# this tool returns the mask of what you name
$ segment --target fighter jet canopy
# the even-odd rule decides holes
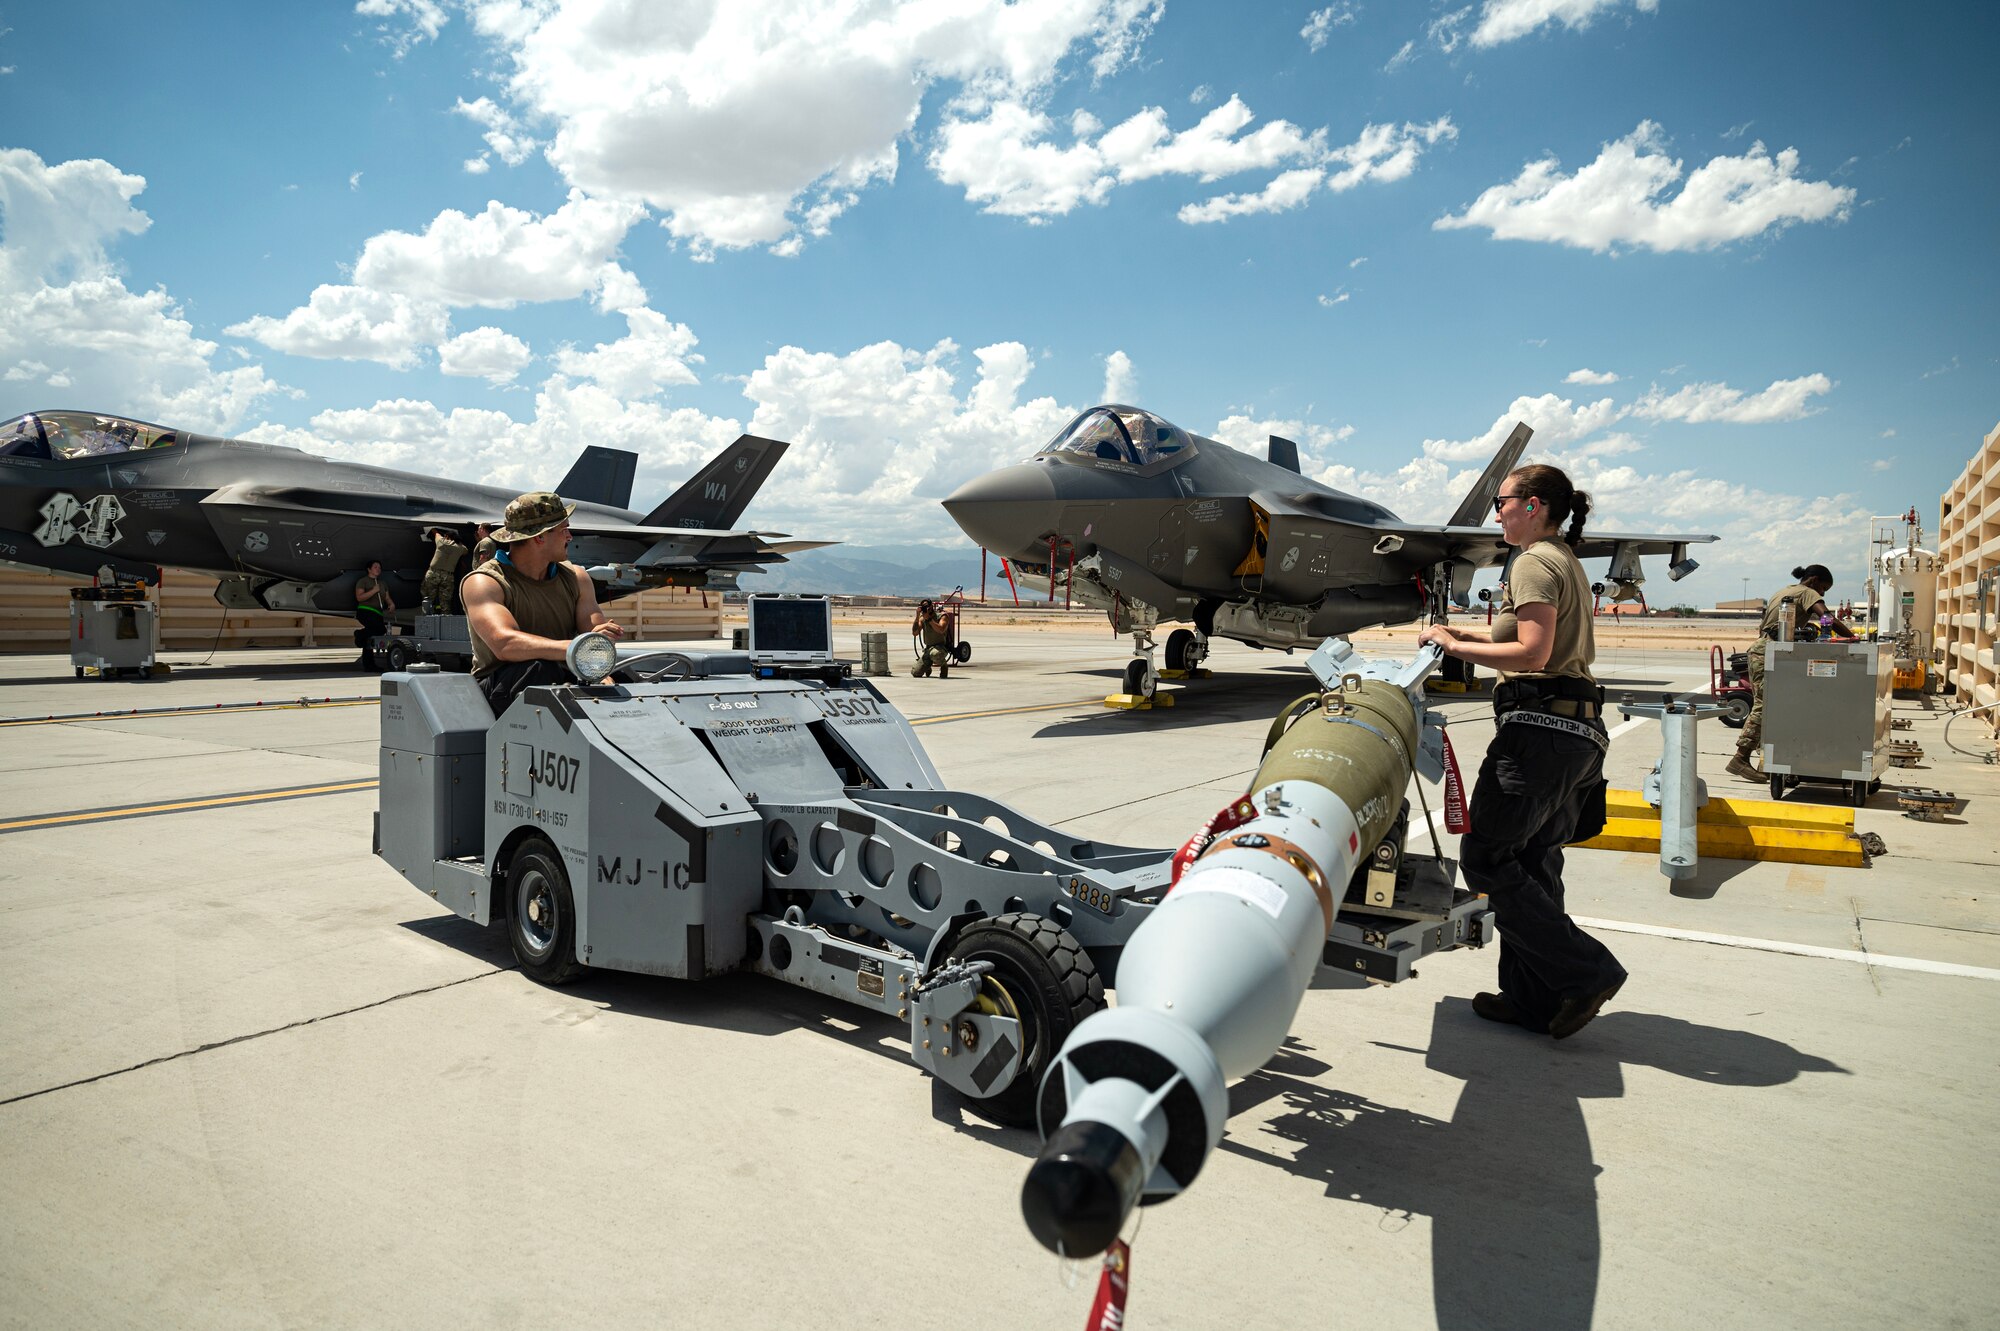
[[[1191,449],[1192,439],[1177,426],[1141,409],[1113,404],[1096,407],[1082,413],[1039,450],[1039,455],[1066,454],[1143,466],[1181,455]]]
[[[171,446],[180,441],[175,431],[168,427],[95,413],[58,411],[27,414],[0,425],[0,456],[62,460]]]

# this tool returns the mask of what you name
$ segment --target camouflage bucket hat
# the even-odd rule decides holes
[[[510,544],[540,536],[566,521],[574,513],[575,504],[568,503],[552,492],[533,492],[518,497],[507,506],[502,527],[491,532],[489,538],[500,544]]]

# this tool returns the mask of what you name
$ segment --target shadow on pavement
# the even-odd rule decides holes
[[[804,1029],[897,1063],[915,1077],[926,1076],[910,1058],[906,1025],[888,1016],[757,975],[734,972],[698,982],[595,969],[561,991],[619,1014],[766,1037]],[[516,969],[505,926],[480,927],[453,914],[403,922],[402,928],[498,967]],[[1029,1159],[1036,1153],[1040,1142],[1033,1132],[996,1125],[979,1117],[971,1102],[932,1078],[932,1117],[955,1131]]]
[[[1161,731],[1253,720],[1269,721],[1290,701],[1317,687],[1310,675],[1268,672],[1256,675],[1234,676],[1218,675],[1206,680],[1162,686],[1175,694],[1173,707],[1132,711],[1106,707],[1052,720],[1035,732],[1035,738],[1127,734],[1138,730]],[[1107,694],[1120,687],[1115,676],[1105,685]]]
[[[1776,1086],[1809,1072],[1845,1072],[1838,1066],[1767,1037],[1650,1014],[1613,1012],[1592,1023],[1587,1037],[1572,1045],[1480,1021],[1463,998],[1438,1002],[1426,1067],[1466,1083],[1448,1121],[1377,1103],[1305,1079],[1331,1070],[1293,1040],[1274,1062],[1231,1088],[1231,1115],[1277,1100],[1284,1109],[1256,1134],[1226,1138],[1221,1148],[1323,1184],[1328,1195],[1383,1209],[1383,1226],[1400,1227],[1419,1214],[1431,1217],[1434,1314],[1440,1328],[1530,1327],[1552,1331],[1591,1326],[1603,1248],[1597,1209],[1597,1176],[1582,1101],[1623,1096],[1622,1065],[1649,1067],[1720,1086]],[[1289,1160],[1249,1144],[1268,1134],[1297,1147]]]
[[[1725,884],[1753,868],[1754,861],[1721,858],[1708,855],[1698,861],[1694,875],[1690,878],[1670,881],[1669,893],[1675,897],[1693,900],[1708,900],[1714,898]]]

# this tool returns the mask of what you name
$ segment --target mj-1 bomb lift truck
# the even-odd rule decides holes
[[[504,921],[521,970],[542,983],[563,984],[596,967],[693,980],[746,969],[906,1021],[912,1058],[997,1122],[1032,1126],[1040,1079],[1073,1027],[1103,1006],[1123,946],[1172,885],[1172,852],[1084,840],[976,794],[946,789],[909,724],[875,687],[834,661],[826,597],[751,597],[749,651],[702,653],[580,636],[568,652],[571,672],[586,683],[528,688],[496,719],[473,679],[422,664],[383,677],[376,853],[419,889],[476,924]],[[1422,955],[1491,938],[1486,900],[1455,886],[1449,862],[1402,852],[1402,817],[1349,887],[1326,944],[1326,963],[1383,983],[1403,979]],[[1331,688],[1357,667],[1346,644],[1329,642],[1313,658]]]

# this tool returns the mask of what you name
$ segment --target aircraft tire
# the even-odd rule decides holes
[[[1002,1090],[991,1098],[967,1100],[974,1112],[1004,1126],[1033,1128],[1043,1075],[1077,1024],[1106,1006],[1102,982],[1091,959],[1074,937],[1053,921],[1034,913],[1014,912],[969,924],[949,948],[952,961],[989,961],[994,968],[985,983],[992,988],[981,995],[1021,1022],[1024,1048],[1017,1076]]]
[[[1165,657],[1167,668],[1190,673],[1197,667],[1195,633],[1185,629],[1176,629],[1170,633],[1166,645]]]
[[[1129,694],[1142,695],[1144,691],[1145,675],[1145,661],[1136,658],[1126,664],[1123,677],[1123,691]]]
[[[573,898],[560,855],[547,840],[537,834],[520,843],[508,869],[508,930],[510,944],[524,974],[544,985],[559,986],[576,979],[587,969],[576,960],[576,924]]]

